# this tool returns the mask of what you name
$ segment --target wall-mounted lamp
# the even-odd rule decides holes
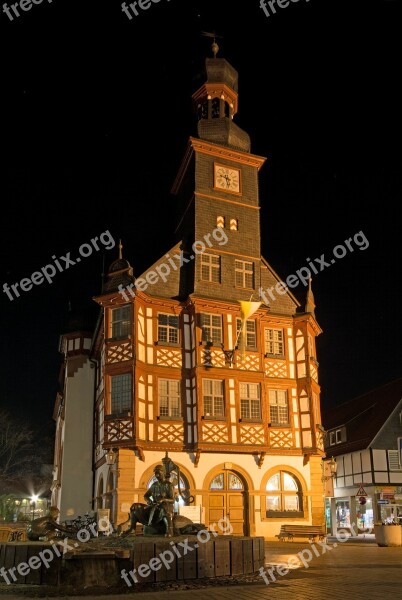
[[[106,462],[108,466],[112,466],[115,465],[117,458],[117,452],[115,449],[111,448],[112,449],[109,449],[105,456]]]
[[[330,461],[324,461],[323,464],[323,472],[325,468],[326,463],[328,465],[329,469],[329,475],[325,475],[323,474],[322,478],[322,482],[324,482],[335,478],[337,471],[337,463],[333,456]]]
[[[109,449],[105,456],[106,462],[107,465],[111,467],[110,471],[117,474],[118,477],[120,474],[120,472],[117,466],[118,452],[119,451],[115,448],[110,448],[112,449]]]

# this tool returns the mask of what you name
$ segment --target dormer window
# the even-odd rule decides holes
[[[344,428],[338,428],[340,429],[336,429],[329,432],[329,445],[332,446],[339,444],[346,440],[346,429]]]

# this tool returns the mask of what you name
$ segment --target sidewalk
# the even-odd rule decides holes
[[[208,579],[185,583],[189,589],[180,589],[183,585],[175,582],[164,584],[164,589],[160,590],[154,588],[144,592],[136,591],[134,587],[126,590],[124,594],[73,596],[60,594],[64,599],[85,600],[95,600],[101,598],[109,600],[121,600],[125,598],[136,600],[204,600],[206,596],[211,600],[258,600],[326,600],[330,597],[346,600],[383,600],[384,596],[400,598],[402,586],[402,547],[378,547],[373,538],[359,536],[358,538],[350,538],[343,543],[331,540],[326,544],[315,544],[316,554],[312,545],[298,542],[266,542],[266,570],[268,581],[268,586],[257,576],[257,582],[250,582],[245,585],[212,582]],[[17,594],[11,589],[5,590],[10,593],[4,596],[5,600],[19,600],[36,597],[40,594],[40,589],[36,588],[36,594],[27,595],[23,593]],[[286,572],[286,566],[291,557],[297,565]],[[313,558],[308,561],[309,551]]]

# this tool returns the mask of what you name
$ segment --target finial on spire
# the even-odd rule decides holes
[[[312,290],[312,279],[310,276],[308,284],[308,289],[306,299],[305,312],[307,313],[311,313],[314,317],[315,315],[315,306],[316,308],[314,297]]]
[[[213,38],[212,49],[213,54],[215,59],[219,51],[219,47],[217,43],[216,42],[216,38],[221,38],[222,40],[222,36],[218,35],[214,32],[210,33],[211,32],[204,32],[204,31],[200,33],[203,35],[203,36]]]
[[[120,238],[119,243],[119,260],[123,259],[122,258],[122,254],[123,246]]]

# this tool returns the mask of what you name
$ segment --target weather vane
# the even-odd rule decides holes
[[[213,38],[212,51],[215,59],[219,50],[219,46],[216,42],[216,38],[223,39],[223,36],[217,35],[214,30],[214,32],[208,32],[202,31],[201,33],[204,37],[208,37]]]

